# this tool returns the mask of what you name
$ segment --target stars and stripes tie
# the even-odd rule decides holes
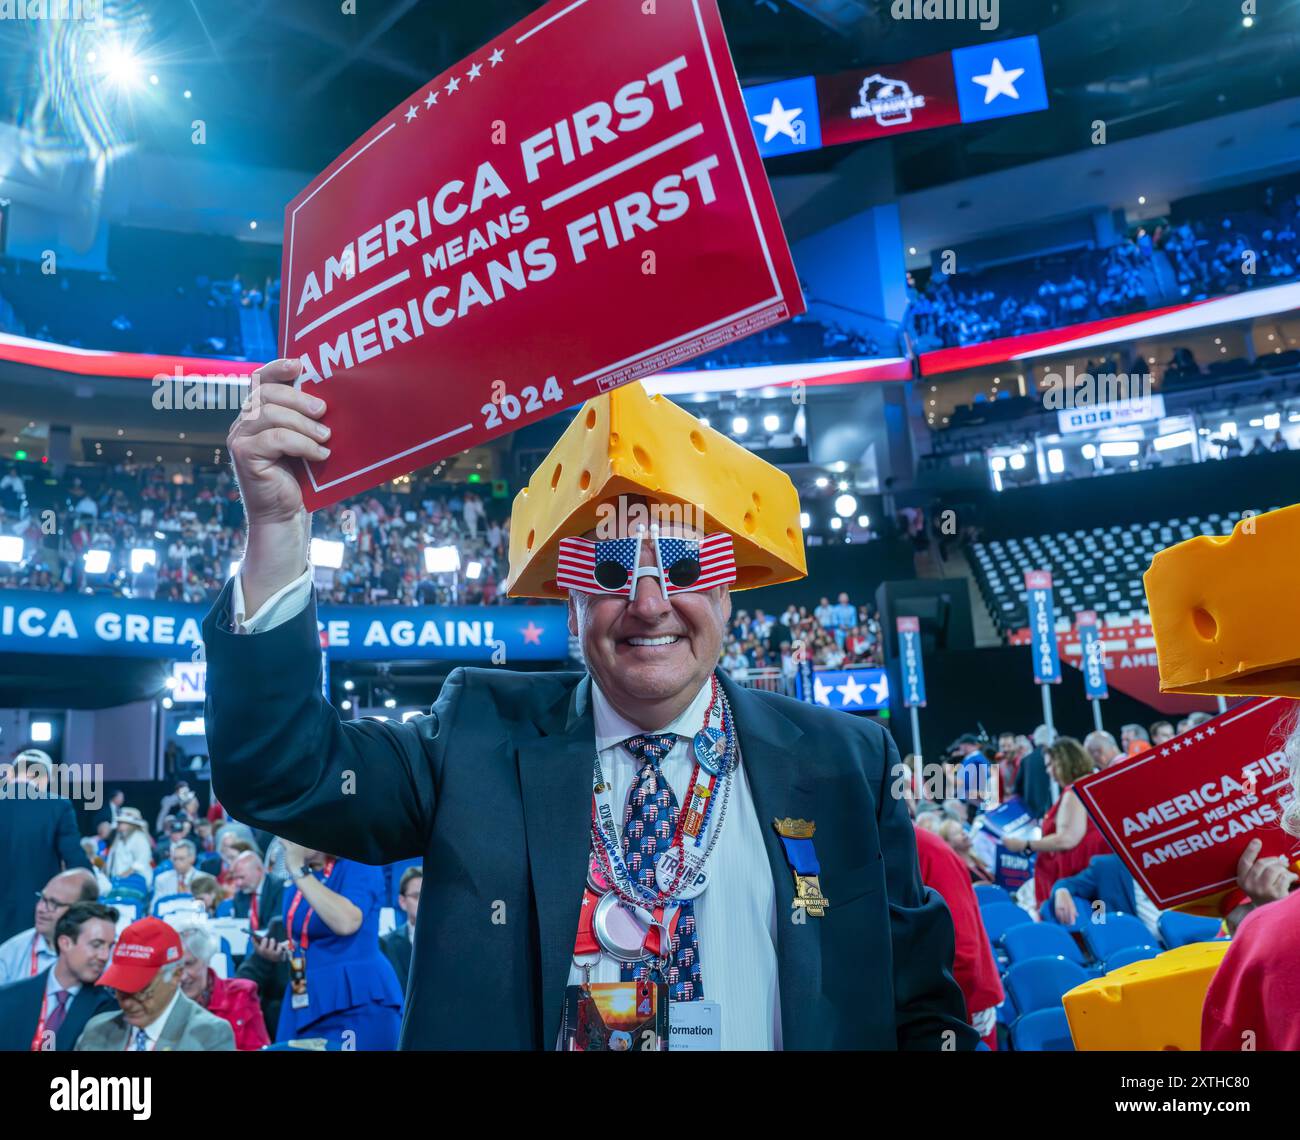
[[[676,829],[679,812],[678,801],[659,767],[676,742],[675,734],[637,735],[622,744],[642,764],[630,788],[624,813],[622,843],[624,861],[635,879],[649,889],[656,890],[655,864],[659,856],[669,849]],[[702,1000],[704,996],[693,900],[686,900],[681,905],[664,980],[668,984],[670,999],[674,1001]],[[649,976],[649,964],[621,966],[621,980],[628,981]]]

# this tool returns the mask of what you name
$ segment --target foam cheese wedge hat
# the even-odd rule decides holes
[[[1157,553],[1144,579],[1157,650],[1161,692],[1233,696],[1281,696],[1300,699],[1300,533],[1300,504],[1240,520],[1228,537],[1198,536]]]
[[[651,503],[695,508],[703,513],[706,532],[726,531],[733,539],[738,577],[731,590],[778,584],[807,576],[798,494],[787,475],[660,395],[651,397],[637,381],[588,400],[514,501],[511,516],[507,593],[513,597],[565,599],[569,593],[555,584],[559,541],[593,530],[623,496],[643,496]]]

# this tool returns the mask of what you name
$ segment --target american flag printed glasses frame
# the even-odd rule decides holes
[[[725,533],[708,534],[701,539],[658,535],[658,526],[652,526],[648,537],[642,528],[635,536],[603,540],[564,537],[559,544],[556,583],[558,587],[588,593],[630,597],[639,578],[656,577],[665,596],[685,592],[702,592],[720,585],[734,583],[737,577],[732,537]],[[640,566],[640,544],[644,541],[652,543],[656,554],[655,566]]]

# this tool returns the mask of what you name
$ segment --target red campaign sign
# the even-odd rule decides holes
[[[661,0],[643,11],[643,0],[554,0],[404,101],[351,147],[286,207],[281,338],[284,355],[303,358],[302,385],[327,400],[331,455],[324,463],[306,463],[300,479],[309,509],[326,505],[804,311],[799,285],[757,150],[714,0]]]
[[[816,77],[822,146],[829,146],[961,123],[961,118],[951,55],[946,53],[877,67]]]
[[[1237,860],[1252,837],[1262,840],[1261,857],[1300,854],[1300,841],[1281,830],[1282,804],[1291,786],[1288,763],[1282,749],[1295,703],[1283,698],[1253,699],[1167,742],[1077,781],[1073,786],[1108,841],[1156,905],[1217,913],[1216,898],[1235,885]]]

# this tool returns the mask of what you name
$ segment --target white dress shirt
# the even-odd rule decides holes
[[[721,1004],[721,1044],[723,1049],[768,1050],[780,1047],[775,888],[758,818],[742,761],[732,777],[731,799],[723,827],[706,868],[709,875],[708,888],[694,901],[704,999]],[[617,713],[593,679],[591,690],[595,723],[595,745],[616,805],[624,805],[641,763],[622,746],[622,741],[645,732]],[[678,740],[659,768],[682,805],[693,770],[692,738],[702,725],[711,690],[707,681],[688,708],[668,725],[654,731],[677,733]],[[620,980],[620,963],[604,955],[591,971],[591,982],[611,982]],[[584,971],[572,964],[567,984],[580,985]],[[621,836],[622,813],[614,812]]]
[[[55,995],[62,990],[66,990],[69,995],[68,1002],[70,1005],[82,988],[82,983],[76,981],[70,986],[65,987],[58,980],[56,970],[51,968],[47,975],[47,981],[46,992],[49,1009],[53,1010]]]
[[[781,1048],[775,889],[763,835],[742,761],[734,775],[726,821],[708,862],[709,885],[694,903],[705,1000],[719,1002],[721,1009],[721,1043],[723,1049],[766,1050]],[[595,722],[595,745],[616,804],[624,804],[639,764],[620,743],[645,731],[619,715],[593,681],[591,689]],[[246,615],[241,580],[237,574],[232,591],[232,614],[235,633],[266,632],[298,615],[311,599],[312,574],[309,566],[302,575],[268,598],[254,615]],[[678,741],[660,766],[681,806],[693,768],[691,740],[702,724],[711,689],[707,682],[681,716],[656,732],[677,732]],[[591,972],[592,982],[619,981],[619,962],[604,956]],[[583,970],[573,965],[567,984],[580,984]]]
[[[0,986],[34,976],[53,965],[57,959],[57,954],[36,932],[34,927],[14,935],[0,945]],[[36,944],[36,969],[31,969],[32,944]]]

